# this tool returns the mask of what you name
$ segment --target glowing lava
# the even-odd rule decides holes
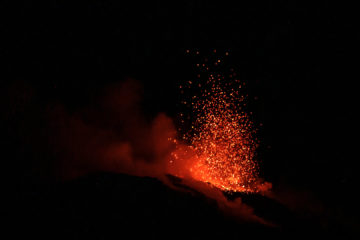
[[[208,183],[216,187],[226,191],[243,192],[253,192],[257,191],[256,186],[258,182],[258,167],[254,158],[257,144],[254,134],[253,124],[249,119],[248,115],[243,111],[244,104],[244,97],[239,93],[242,86],[239,80],[233,78],[235,74],[233,73],[226,76],[218,72],[209,72],[210,65],[204,63],[197,65],[206,77],[206,81],[201,84],[200,76],[197,84],[189,81],[187,87],[191,89],[198,88],[198,95],[192,96],[190,101],[184,101],[184,104],[192,106],[192,117],[195,118],[191,126],[191,131],[182,137],[190,146],[185,147],[186,155],[184,152],[184,147],[179,147],[172,154],[176,161],[184,161],[183,166],[188,170],[191,177],[196,180]],[[214,65],[216,66],[222,61],[216,58]],[[183,85],[179,88],[186,88]],[[206,58],[204,62],[209,62]]]

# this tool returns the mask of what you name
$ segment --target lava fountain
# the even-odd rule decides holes
[[[245,96],[241,94],[240,90],[244,84],[236,78],[236,74],[232,69],[228,75],[222,74],[221,71],[211,71],[212,67],[218,67],[223,60],[219,58],[212,60],[205,58],[203,63],[196,64],[200,73],[198,77],[197,81],[188,81],[186,85],[180,87],[182,94],[187,89],[195,90],[194,92],[199,94],[193,94],[188,101],[182,101],[186,106],[190,106],[191,110],[191,122],[190,131],[182,136],[182,141],[172,139],[176,144],[176,150],[171,153],[171,157],[169,161],[169,168],[172,173],[180,177],[190,177],[195,180],[207,183],[212,186],[228,192],[258,192],[262,185],[259,180],[258,173],[258,165],[255,159],[255,151],[258,144],[255,135],[255,130],[248,114],[244,110],[245,104]],[[182,119],[182,123],[184,123],[185,114],[181,114]],[[199,56],[199,51],[195,53]],[[228,52],[224,53],[227,57]]]

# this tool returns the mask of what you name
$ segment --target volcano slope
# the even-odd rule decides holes
[[[316,218],[299,216],[284,205],[272,199],[256,194],[233,194],[227,196],[230,201],[235,198],[241,197],[243,203],[254,209],[254,214],[272,223],[272,226],[244,220],[234,219],[223,212],[217,207],[217,202],[190,188],[178,191],[164,184],[157,179],[146,177],[140,177],[104,172],[99,172],[54,185],[40,186],[34,186],[25,191],[14,193],[14,198],[3,206],[3,216],[8,224],[2,226],[14,236],[19,234],[50,239],[107,239],[120,238],[195,239],[221,239],[226,238],[237,239],[250,238],[254,239],[271,237],[284,238],[318,234],[322,236],[333,234],[335,230],[331,228],[324,228]],[[169,180],[175,183],[180,180],[168,175]],[[340,228],[336,233],[344,234]]]

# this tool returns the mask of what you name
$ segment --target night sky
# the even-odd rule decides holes
[[[52,185],[61,182],[58,173],[59,153],[51,148],[57,141],[48,130],[52,123],[48,113],[60,106],[69,114],[77,114],[85,109],[98,109],[98,99],[103,93],[104,88],[131,78],[141,83],[142,93],[141,110],[146,120],[154,118],[160,111],[177,121],[180,99],[178,84],[196,77],[194,65],[196,58],[187,55],[185,50],[200,51],[203,56],[210,56],[215,48],[219,52],[230,51],[228,59],[223,68],[233,67],[241,80],[245,82],[248,99],[248,110],[252,111],[254,123],[261,126],[257,134],[260,141],[258,152],[262,177],[273,184],[274,189],[287,195],[296,192],[309,202],[309,208],[320,206],[318,220],[326,230],[338,228],[339,233],[345,234],[359,229],[358,204],[357,190],[359,185],[357,162],[355,122],[357,92],[359,27],[356,23],[357,12],[355,7],[341,3],[335,4],[324,1],[308,4],[301,1],[228,1],[149,1],[145,3],[134,1],[48,1],[0,2],[1,28],[0,65],[1,174],[0,185],[4,203],[1,207],[7,217],[11,215],[6,209],[16,209],[29,195],[47,191]],[[148,189],[167,197],[167,190],[157,189],[150,180]],[[29,203],[27,209],[38,209]],[[133,181],[125,177],[120,177],[125,181]],[[106,116],[98,116],[99,121]],[[23,216],[20,210],[17,216]]]

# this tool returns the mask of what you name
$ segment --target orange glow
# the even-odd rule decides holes
[[[236,74],[228,75],[217,73],[209,73],[207,69],[211,69],[211,65],[203,63],[204,64],[195,64],[203,71],[202,76],[206,75],[208,76],[205,82],[194,84],[197,81],[189,81],[188,88],[193,89],[193,85],[198,86],[198,95],[191,96],[191,101],[184,101],[183,104],[191,106],[194,120],[191,126],[191,131],[183,136],[183,139],[190,144],[186,147],[182,146],[177,148],[172,154],[170,165],[179,165],[183,167],[182,174],[176,174],[183,176],[183,171],[188,171],[187,175],[196,180],[208,183],[213,186],[226,191],[241,192],[256,192],[258,182],[258,166],[255,160],[255,152],[257,145],[253,124],[250,120],[248,115],[242,110],[245,105],[244,98],[240,93],[242,83],[238,80],[232,77]],[[217,66],[221,60],[216,60],[212,63]]]

